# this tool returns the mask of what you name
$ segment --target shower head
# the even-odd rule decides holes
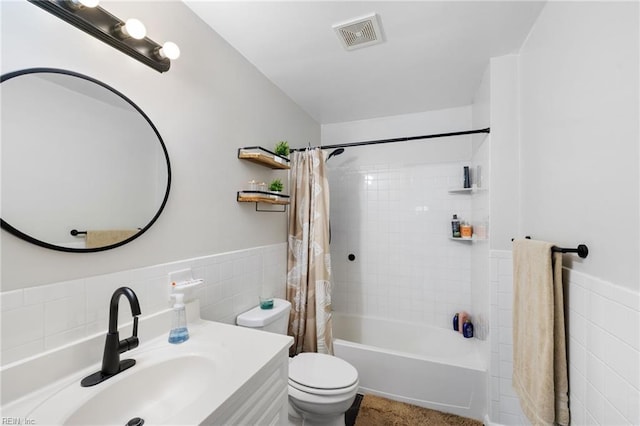
[[[331,157],[336,156],[341,154],[344,152],[344,148],[338,148],[330,153],[327,158],[327,162]]]

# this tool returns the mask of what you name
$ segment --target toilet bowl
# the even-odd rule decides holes
[[[355,399],[359,383],[357,370],[346,361],[330,355],[314,353],[302,353],[290,360],[289,367],[289,396],[290,416],[304,419],[304,425],[344,425],[344,414],[352,404]]]
[[[359,383],[357,370],[349,363],[339,358],[330,355],[315,353],[302,353],[290,359],[289,366],[288,392],[289,396],[289,419],[291,424],[310,426],[344,426],[344,414],[350,407],[355,399]],[[274,299],[274,309],[264,310],[258,306],[238,316],[236,320],[237,325],[283,334],[287,332],[290,304],[287,300]]]

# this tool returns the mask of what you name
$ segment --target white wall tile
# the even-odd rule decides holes
[[[24,305],[24,293],[22,289],[19,290],[5,292],[0,294],[0,302],[2,311],[6,310],[15,309]]]
[[[1,360],[2,359],[3,366],[4,365],[35,355],[44,351],[45,349],[44,340],[45,339],[41,338],[24,344],[8,348],[3,347]]]
[[[388,163],[362,164],[357,171],[353,167],[333,169],[329,176],[332,187],[332,200],[339,200],[331,203],[333,274],[337,286],[348,284],[349,290],[334,293],[334,311],[402,319],[449,328],[451,318],[456,311],[471,310],[470,261],[470,244],[449,241],[451,214],[470,220],[471,198],[467,195],[448,194],[448,189],[459,181],[463,163],[397,165]],[[349,253],[356,253],[356,262],[349,262],[346,258]],[[398,302],[400,295],[408,295],[405,305]],[[380,291],[382,285],[386,289],[383,295]]]
[[[61,346],[69,342],[78,340],[83,338],[87,336],[87,326],[83,324],[84,325],[74,328],[69,328],[60,333],[56,334],[47,335],[44,340],[45,345],[44,348],[46,350],[53,349],[57,347]]]
[[[620,413],[627,418],[630,416],[629,403],[629,396],[631,393],[632,386],[626,382],[623,378],[608,368],[605,373],[605,379],[603,395],[610,404]]]
[[[567,304],[567,332],[571,415],[573,425],[596,424],[608,425],[629,424],[639,424],[640,354],[637,347],[637,326],[638,310],[633,308],[637,295],[610,283],[565,268],[564,275],[568,291]],[[503,310],[511,310],[512,285],[506,274],[491,271],[493,290],[497,287],[503,291],[497,295],[497,303],[492,304],[492,327],[504,331],[491,336],[491,348],[499,347],[499,352],[492,352],[492,376],[500,380],[500,399],[492,401],[492,414],[497,411],[501,422],[506,425],[520,425],[521,414],[513,415],[514,406],[511,400],[503,401],[502,396],[513,396],[510,382],[512,365],[508,360],[510,355],[507,350],[510,345],[504,332],[510,329],[509,316]],[[490,267],[509,270],[510,252],[492,251]],[[495,357],[499,358],[496,372]],[[497,386],[492,379],[489,386]],[[497,391],[491,390],[491,394],[495,395]],[[624,296],[628,300],[622,303]]]
[[[285,297],[286,277],[286,243],[273,245],[179,261],[128,271],[51,284],[0,294],[2,302],[2,360],[4,364],[81,339],[93,334],[106,332],[108,319],[110,298],[116,288],[127,285],[132,288],[139,298],[143,315],[148,315],[169,308],[169,272],[191,267],[194,278],[204,278],[205,286],[195,293],[200,299],[202,318],[233,323],[238,314],[258,304],[258,297],[266,279],[275,296]],[[120,300],[119,323],[128,322],[131,317],[131,312],[125,301]]]
[[[85,302],[84,292],[73,296],[44,303],[44,334],[48,336],[56,334],[82,326],[86,323],[84,302]]]
[[[605,399],[597,389],[590,382],[587,386],[587,393],[585,407],[586,405],[587,413],[595,420],[595,424],[604,425],[609,424],[605,422],[605,416],[604,409]]]
[[[3,350],[26,344],[30,342],[44,337],[44,305],[31,305],[6,311],[2,311],[2,346]]]
[[[584,425],[588,424],[586,418],[585,408],[583,403],[584,399],[571,399],[569,403],[570,409],[571,424],[576,425]]]
[[[630,424],[636,425],[640,424],[640,391],[632,387],[629,389],[628,400],[628,419]]]

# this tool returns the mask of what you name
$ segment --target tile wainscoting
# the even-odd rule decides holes
[[[271,245],[194,258],[137,269],[0,293],[2,328],[2,365],[44,352],[93,335],[107,333],[109,301],[114,290],[123,285],[131,287],[138,295],[143,315],[149,315],[170,308],[168,297],[169,272],[191,268],[194,278],[204,279],[205,285],[198,290],[196,295],[200,300],[201,318],[234,324],[237,315],[258,304],[258,297],[263,289],[277,297],[285,298],[287,243]],[[130,310],[123,307],[120,311],[119,324],[130,320]]]
[[[567,330],[570,397],[572,425],[613,425],[640,424],[640,336],[637,329],[640,319],[640,294],[597,278],[565,268],[564,277]],[[518,399],[511,385],[512,371],[512,306],[513,271],[511,251],[495,251],[491,252],[491,347],[489,415],[492,422],[508,425],[520,425],[529,423],[521,411]]]

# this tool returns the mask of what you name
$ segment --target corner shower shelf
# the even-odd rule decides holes
[[[489,190],[487,189],[489,188],[482,187],[478,187],[474,185],[470,188],[451,188],[447,191],[451,194],[468,194],[481,192]]]
[[[289,169],[289,159],[274,153],[264,148],[258,146],[238,148],[238,158],[241,159],[250,161],[254,163],[259,164],[272,169]]]
[[[473,188],[452,188],[447,191],[450,193],[470,193],[475,192],[475,187],[471,187]]]
[[[485,241],[488,239],[486,238],[477,238],[474,236],[470,238],[454,237],[449,237],[450,240],[466,242],[472,243],[480,241]]]

